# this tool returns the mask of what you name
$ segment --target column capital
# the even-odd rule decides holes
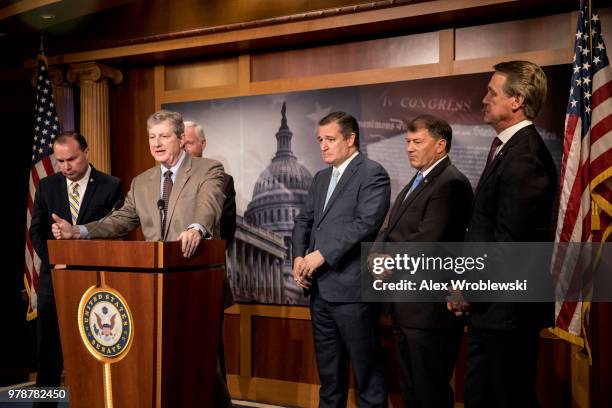
[[[67,74],[67,80],[71,82],[80,81],[87,81],[98,82],[107,78],[112,80],[117,85],[122,82],[123,76],[121,71],[104,64],[93,62],[70,64]]]
[[[53,85],[58,86],[64,85],[64,73],[58,66],[52,66],[48,68],[49,78],[53,84]],[[34,88],[37,83],[37,76],[38,74],[37,69],[32,70],[31,83]]]

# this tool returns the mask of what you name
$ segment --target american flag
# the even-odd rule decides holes
[[[582,0],[576,33],[572,80],[565,124],[565,138],[561,176],[559,210],[555,242],[605,242],[610,239],[612,231],[612,123],[612,73],[602,35],[599,17],[588,0]],[[555,333],[575,344],[588,347],[587,325],[590,304],[586,301],[557,301],[555,313]],[[569,290],[575,286],[577,271],[590,260],[579,259],[585,255],[570,248],[559,246],[553,260],[553,276],[565,282]]]
[[[55,158],[52,149],[52,141],[60,132],[60,125],[53,98],[52,85],[49,78],[48,69],[45,57],[41,53],[38,58],[38,65],[36,91],[36,99],[34,113],[34,134],[32,152],[32,162],[29,180],[29,191],[27,213],[27,226],[26,235],[24,284],[28,293],[29,301],[27,316],[28,321],[36,317],[36,312],[38,280],[41,262],[33,248],[29,232],[31,222],[34,199],[40,179],[53,174],[57,171]]]

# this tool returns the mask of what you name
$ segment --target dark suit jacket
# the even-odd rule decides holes
[[[466,234],[466,241],[477,242],[546,242],[552,239],[552,216],[553,204],[557,188],[557,172],[551,155],[534,126],[530,125],[520,130],[504,145],[491,164],[482,175],[475,193],[471,219]],[[475,328],[498,329],[515,329],[525,327],[544,327],[552,325],[554,317],[554,305],[549,303],[476,303],[470,306],[471,322]],[[548,271],[534,271],[534,273],[548,273]]]
[[[467,178],[453,165],[448,157],[435,166],[404,201],[407,192],[414,182],[414,178],[398,195],[389,215],[388,223],[378,234],[376,241],[385,242],[462,242],[469,218],[473,195],[472,188]],[[405,302],[389,304],[395,322],[403,326],[423,329],[452,327],[463,324],[462,320],[457,318],[447,310],[445,303],[427,302],[428,303]]]
[[[373,241],[389,207],[390,195],[390,181],[387,173],[381,165],[366,158],[360,153],[351,161],[342,175],[324,211],[323,208],[332,171],[332,166],[315,174],[302,211],[296,218],[292,237],[294,257],[303,256],[318,249],[325,259],[324,265],[317,269],[313,277],[313,290],[328,302],[361,302],[361,281],[360,262],[361,242]]]
[[[32,218],[30,228],[30,235],[33,247],[41,261],[38,291],[53,294],[50,275],[47,245],[47,240],[54,239],[51,231],[52,219],[50,214],[54,213],[66,220],[71,220],[71,215],[69,207],[66,178],[60,173],[41,179],[35,197]],[[92,165],[90,177],[80,208],[77,224],[82,224],[99,219],[110,213],[114,205],[123,198],[121,183],[119,179],[96,170]]]
[[[225,199],[220,221],[220,238],[226,240],[226,248],[229,248],[232,243],[233,242],[236,228],[236,212],[235,191],[233,177],[227,173],[223,173],[223,192],[225,196]],[[232,291],[226,276],[224,279],[223,296],[223,305],[224,309],[234,305],[234,299]]]
[[[225,239],[227,241],[226,245],[229,248],[234,239],[236,227],[236,203],[235,198],[236,194],[234,186],[234,181],[232,176],[224,172],[223,177],[223,187],[222,187],[225,198],[220,223],[220,235],[221,239]]]

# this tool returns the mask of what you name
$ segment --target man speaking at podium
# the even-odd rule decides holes
[[[146,241],[181,241],[183,255],[188,258],[192,256],[203,238],[219,237],[219,222],[224,200],[222,189],[223,177],[223,166],[219,162],[210,159],[191,157],[183,151],[184,139],[184,123],[180,113],[162,110],[150,116],[147,121],[149,144],[151,155],[161,164],[136,176],[133,180],[124,205],[119,209],[101,220],[83,225],[72,225],[54,213],[52,231],[56,239],[71,239],[108,238],[121,237],[141,225]]]

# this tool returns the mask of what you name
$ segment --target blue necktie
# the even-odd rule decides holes
[[[421,172],[419,171],[416,176],[416,177],[413,182],[404,199],[405,200],[411,193],[421,182],[423,180],[423,176]]]
[[[327,194],[325,200],[324,207],[324,211],[325,209],[331,196],[332,196],[334,190],[337,184],[338,179],[340,175],[338,169],[334,168],[333,170],[331,179],[328,187]]]

